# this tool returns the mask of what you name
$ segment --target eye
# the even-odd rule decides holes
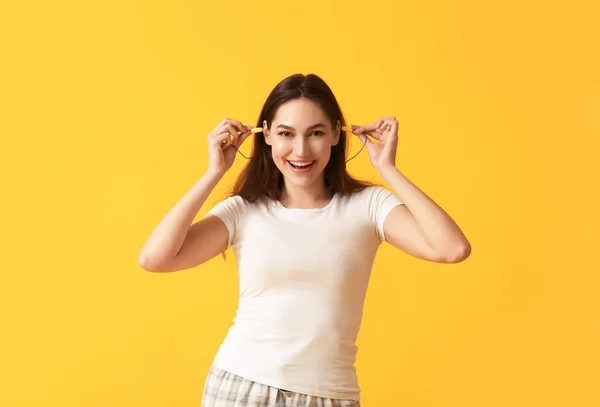
[[[320,136],[325,134],[321,131],[314,131],[313,134],[319,136]]]
[[[285,137],[289,137],[287,136],[290,135],[290,133],[288,132],[282,131],[284,132],[279,132],[278,134]]]

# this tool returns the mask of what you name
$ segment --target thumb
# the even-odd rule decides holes
[[[364,134],[356,135],[360,140],[362,144],[366,145],[367,148],[369,148],[373,145],[374,145],[373,141],[369,138],[366,132],[362,133]]]
[[[248,131],[240,136],[236,144],[236,147],[242,146],[241,145],[247,138],[253,134],[254,133],[252,133]]]

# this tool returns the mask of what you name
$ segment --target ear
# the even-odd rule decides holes
[[[339,120],[338,120],[336,124],[336,127],[334,131],[334,140],[332,146],[336,146],[339,142],[341,135],[341,124]]]
[[[263,130],[263,136],[264,134],[265,143],[268,145],[272,145],[271,140],[270,130],[268,129],[266,120],[263,120],[263,126],[262,124]]]

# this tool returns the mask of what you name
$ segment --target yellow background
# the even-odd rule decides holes
[[[199,406],[207,370],[235,314],[237,295],[236,262],[230,250],[227,263],[220,256],[194,269],[164,274],[147,273],[137,265],[139,251],[155,225],[201,176],[207,165],[206,134],[226,116],[254,126],[265,98],[276,83],[292,73],[317,73],[331,86],[351,124],[364,124],[392,114],[400,121],[398,168],[456,220],[472,243],[473,253],[465,263],[449,265],[424,262],[384,245],[376,258],[359,339],[358,371],[364,406],[457,407],[528,406],[600,406],[599,194],[598,172],[600,97],[598,9],[589,2],[374,1],[362,2],[322,1],[119,1],[4,2],[0,9],[2,177],[2,322],[0,406]],[[239,158],[198,215],[197,220],[226,193],[245,162]],[[352,175],[379,181],[364,152],[348,164]]]

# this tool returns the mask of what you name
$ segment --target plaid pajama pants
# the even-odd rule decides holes
[[[289,391],[254,382],[221,369],[213,364],[209,371],[205,384],[201,407],[318,407],[360,407],[360,401],[323,398]]]

